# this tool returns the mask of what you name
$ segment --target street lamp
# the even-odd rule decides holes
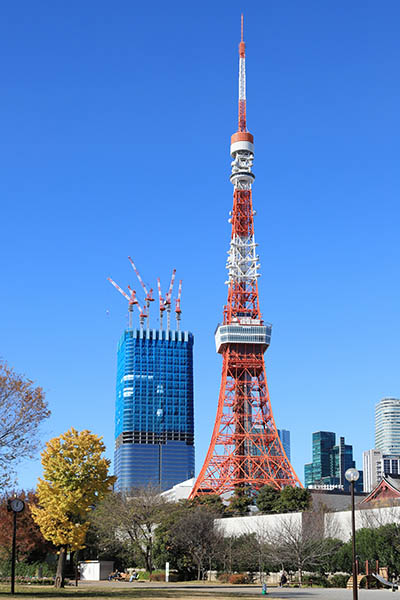
[[[345,475],[346,480],[350,483],[351,493],[352,519],[352,544],[353,566],[353,600],[358,600],[357,574],[356,559],[356,552],[355,529],[355,511],[354,488],[355,483],[359,478],[359,471],[355,468],[350,468],[346,470]]]

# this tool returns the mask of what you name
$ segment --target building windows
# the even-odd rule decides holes
[[[192,369],[193,335],[187,332],[179,332],[126,330],[121,338],[118,348],[118,366],[115,433],[116,439],[115,472],[119,479],[116,485],[117,489],[125,489],[161,478],[158,484],[164,489],[191,477],[194,471],[193,420],[193,374]],[[135,465],[130,472],[119,470],[122,452],[125,457],[129,455],[130,464]],[[121,394],[129,401],[129,410],[121,411]],[[171,456],[181,456],[178,468],[172,468]],[[124,381],[129,382],[129,387],[123,388]],[[175,445],[173,454],[170,445],[173,441]],[[119,442],[123,433],[123,443]],[[125,372],[125,379],[121,376]]]

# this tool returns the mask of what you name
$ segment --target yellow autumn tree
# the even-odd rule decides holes
[[[43,478],[39,479],[37,488],[38,506],[32,508],[33,518],[39,526],[43,536],[60,549],[55,583],[56,587],[64,587],[64,568],[67,549],[76,550],[83,548],[89,524],[89,514],[92,509],[111,489],[116,478],[107,474],[111,462],[102,456],[105,446],[101,438],[87,430],[79,432],[73,428],[48,442],[42,454]]]

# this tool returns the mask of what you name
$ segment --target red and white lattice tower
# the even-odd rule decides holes
[[[204,464],[191,493],[191,498],[203,494],[221,494],[246,489],[252,493],[266,484],[280,489],[285,486],[301,485],[286,455],[278,435],[271,407],[265,372],[264,353],[270,344],[271,326],[263,322],[260,311],[257,280],[259,265],[254,234],[252,198],[252,184],[254,180],[252,169],[254,154],[253,135],[246,130],[246,99],[245,44],[243,40],[243,20],[242,16],[239,52],[239,116],[238,131],[231,138],[232,173],[230,179],[234,187],[233,208],[231,215],[232,231],[227,263],[228,277],[228,299],[224,311],[223,324],[219,325],[215,334],[216,348],[223,358],[222,376],[216,420],[209,449]]]

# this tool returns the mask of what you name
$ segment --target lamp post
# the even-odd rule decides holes
[[[13,512],[13,524],[12,547],[11,570],[11,594],[15,594],[15,573],[16,551],[16,542],[17,520],[17,514],[23,511],[25,507],[24,501],[16,497],[12,499],[8,500],[7,509],[9,512]]]
[[[355,511],[354,488],[355,483],[359,478],[359,473],[357,469],[353,468],[346,469],[345,476],[346,480],[350,483],[351,495],[352,517],[352,551],[353,573],[353,600],[358,600],[357,572],[356,559],[356,552],[355,529]]]

